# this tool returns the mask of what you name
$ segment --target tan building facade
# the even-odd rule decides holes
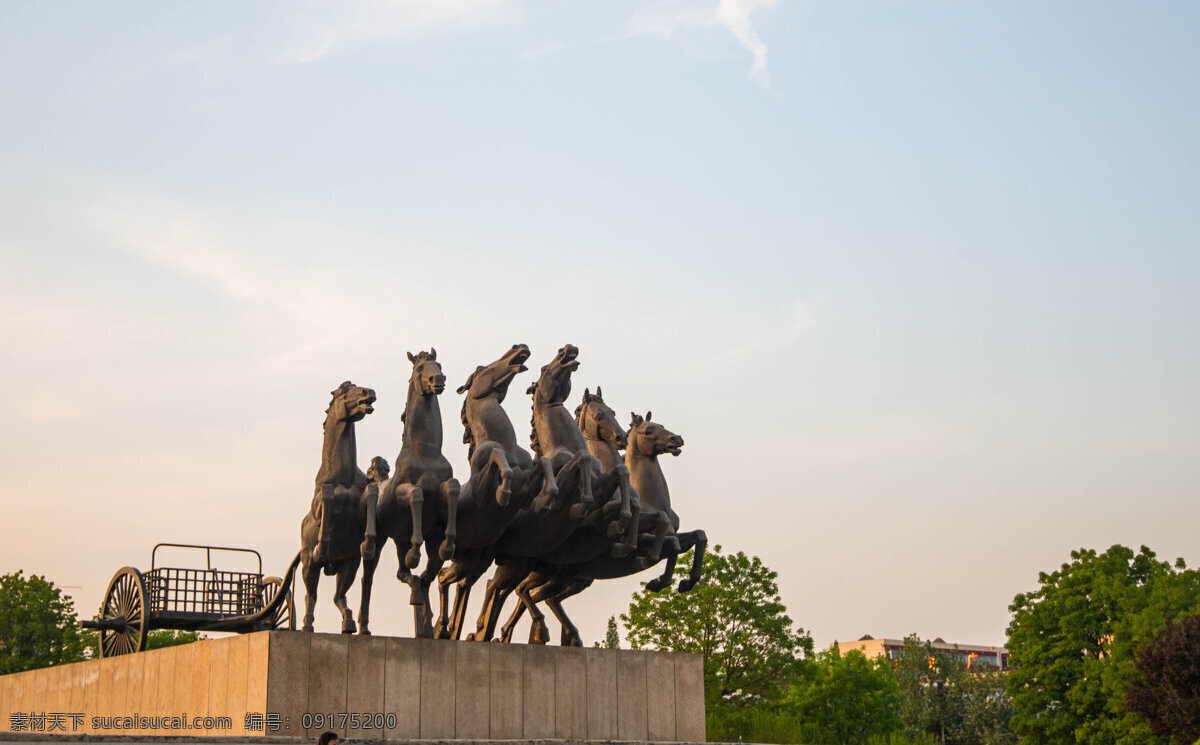
[[[1002,671],[1009,669],[1009,653],[1007,648],[981,645],[948,643],[939,637],[933,640],[930,644],[936,651],[959,656],[966,665],[972,666],[977,662],[985,662],[989,665]],[[852,650],[860,651],[870,660],[884,655],[890,659],[899,659],[905,645],[903,639],[877,638],[867,635],[858,640],[850,642],[834,642],[830,647],[837,647],[842,654]]]

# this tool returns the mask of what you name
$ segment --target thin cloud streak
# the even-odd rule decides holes
[[[490,25],[504,21],[512,15],[513,9],[506,0],[359,0],[355,2],[328,3],[324,2],[309,3],[307,9],[293,19],[294,37],[277,59],[282,63],[299,64],[313,62],[334,52],[365,43],[456,26]]]
[[[637,14],[629,23],[623,38],[651,34],[669,37],[675,33],[691,29],[721,27],[730,32],[742,47],[752,55],[752,61],[749,76],[766,89],[772,89],[767,69],[769,49],[751,23],[751,16],[756,10],[777,5],[781,0],[719,0],[715,7],[698,7],[690,6],[679,9],[651,11]]]

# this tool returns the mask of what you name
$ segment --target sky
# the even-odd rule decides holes
[[[357,426],[359,463],[399,453],[410,353],[435,346],[447,376],[445,450],[461,480],[470,472],[457,429],[458,384],[517,342],[531,346],[531,370],[516,381],[504,406],[524,439],[533,375],[566,342],[581,348],[570,407],[597,384],[622,419],[645,411],[687,441],[681,456],[662,462],[682,530],[704,528],[712,544],[758,556],[775,571],[790,617],[817,642],[915,634],[968,644],[1004,644],[1009,602],[1080,548],[1147,545],[1165,559],[1200,563],[1200,137],[1200,7],[1193,3],[694,0],[575,2],[492,0],[105,4],[11,0],[0,11],[0,445],[0,496],[7,516],[0,570],[46,575],[90,616],[118,567],[149,568],[158,541],[257,548],[266,574],[281,574],[294,554],[320,462],[321,427],[331,391],[345,379],[377,390],[376,412]],[[589,645],[652,572],[597,584],[567,605]],[[390,549],[376,574],[371,629],[377,634],[411,635],[411,614]],[[321,584],[317,630],[339,630],[328,578]]]

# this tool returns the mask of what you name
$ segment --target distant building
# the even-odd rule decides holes
[[[949,643],[938,637],[929,644],[936,650],[947,654],[958,655],[969,667],[977,662],[985,662],[1001,671],[1009,669],[1009,651],[1002,647]],[[842,655],[851,650],[860,650],[869,660],[884,655],[890,659],[899,659],[905,645],[903,639],[877,639],[867,634],[857,641],[847,642],[834,642],[831,647],[836,646]]]

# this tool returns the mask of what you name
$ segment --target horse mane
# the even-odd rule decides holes
[[[461,394],[466,393],[460,414],[460,420],[464,427],[463,443],[468,445],[468,459],[472,458],[476,444],[467,417],[467,404],[470,398],[469,390],[473,383],[476,376],[480,371],[485,369],[484,366],[477,366],[476,370],[472,372],[462,386],[457,389],[457,393]]]
[[[543,455],[537,431],[536,422],[536,412],[531,414],[531,435],[530,433],[531,448],[538,457]],[[538,381],[534,381],[527,390],[526,393],[533,396],[536,404],[536,390],[538,385]]]
[[[468,460],[472,459],[476,444],[474,438],[467,416],[467,404],[469,399],[469,395],[464,399],[460,415],[460,420],[464,427],[463,443],[468,445]]]
[[[340,384],[338,388],[331,392],[331,401],[324,413],[328,416],[334,405],[347,391],[355,385],[352,382],[347,380]]]

